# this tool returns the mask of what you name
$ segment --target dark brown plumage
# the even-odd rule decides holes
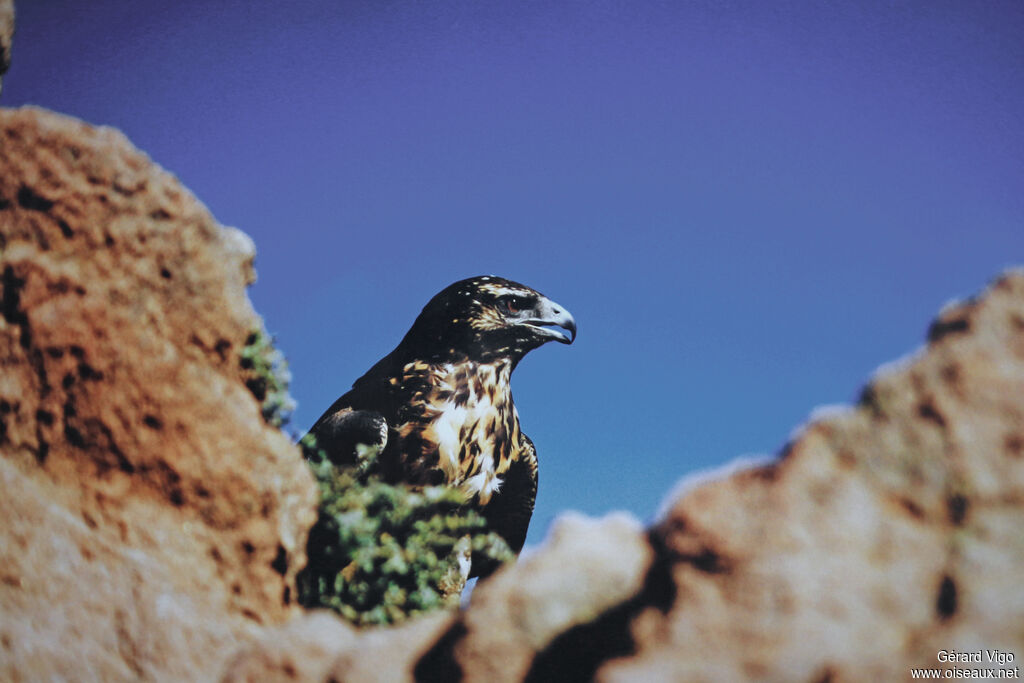
[[[353,465],[374,454],[384,480],[415,485],[440,484],[459,488],[488,521],[489,528],[502,536],[516,553],[523,547],[537,491],[537,456],[533,443],[522,433],[509,385],[511,373],[525,354],[551,340],[571,344],[576,334],[575,320],[564,308],[526,286],[497,277],[482,276],[453,283],[430,300],[398,346],[363,375],[309,429],[329,458],[339,466]],[[494,568],[474,566],[470,575],[484,575]]]

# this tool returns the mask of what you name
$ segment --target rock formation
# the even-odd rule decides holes
[[[177,181],[134,149],[121,134],[37,109],[0,110],[0,510],[4,523],[0,539],[0,680],[161,678],[185,680],[216,669],[263,624],[279,623],[291,616],[294,575],[303,564],[305,535],[315,518],[315,488],[297,450],[279,430],[266,424],[239,357],[249,338],[263,329],[244,292],[253,278],[251,241],[238,230],[221,227]]]
[[[874,377],[855,408],[809,423],[775,463],[704,485],[680,497],[652,532],[671,577],[674,595],[665,615],[640,613],[630,623],[637,650],[629,659],[607,662],[599,671],[600,680],[903,680],[912,667],[937,667],[940,650],[1000,650],[1024,656],[1024,393],[1024,271],[1003,276],[979,299],[948,307],[931,326],[925,350]]]
[[[0,111],[0,520],[0,679],[302,681],[619,681],[652,680],[866,681],[907,679],[911,667],[967,667],[937,662],[938,651],[999,651],[1016,659],[970,665],[995,669],[1019,667],[1024,648],[1024,271],[1007,273],[977,299],[948,307],[937,317],[922,351],[874,377],[857,405],[810,421],[775,461],[695,484],[669,501],[663,517],[648,530],[621,514],[598,521],[563,517],[542,548],[477,586],[467,609],[422,617],[397,628],[356,631],[329,612],[305,613],[293,605],[295,573],[303,566],[305,537],[315,518],[315,488],[297,450],[267,418],[268,378],[247,361],[263,330],[244,293],[252,278],[253,245],[241,232],[220,226],[177,181],[138,152],[117,132],[32,108]],[[0,0],[0,50],[6,50],[4,7]]]

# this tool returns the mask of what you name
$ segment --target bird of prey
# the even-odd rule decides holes
[[[526,286],[496,276],[479,276],[451,284],[428,302],[398,346],[355,382],[352,389],[335,401],[310,429],[322,451],[337,466],[352,466],[371,457],[385,481],[419,485],[444,485],[458,488],[487,521],[488,529],[499,534],[517,554],[522,548],[534,506],[538,477],[537,453],[532,442],[522,431],[510,388],[510,374],[527,353],[551,340],[570,345],[576,337],[576,321],[565,308]],[[470,576],[485,575],[496,567],[472,566]]]

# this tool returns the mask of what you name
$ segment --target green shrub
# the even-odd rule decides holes
[[[288,390],[291,377],[285,357],[274,347],[272,338],[260,329],[250,333],[241,352],[239,363],[244,373],[246,386],[260,403],[264,420],[273,426],[282,427],[286,424],[294,407],[294,402]]]
[[[318,523],[312,528],[307,546],[309,563],[298,577],[299,602],[308,607],[329,607],[357,625],[396,623],[418,613],[458,604],[465,577],[459,563],[471,554],[502,562],[515,557],[500,535],[487,531],[484,518],[465,506],[462,492],[444,486],[415,487],[386,483],[372,472],[372,461],[365,461],[358,467],[338,469],[325,459],[307,434],[301,444],[319,485],[321,497]]]

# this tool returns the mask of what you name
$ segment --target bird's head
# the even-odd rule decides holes
[[[505,357],[517,362],[529,351],[549,341],[571,344],[576,336],[576,324],[572,315],[563,307],[529,287],[496,276],[479,276],[454,283],[433,297],[417,318],[404,341],[427,353],[432,361],[466,358],[484,363]]]

